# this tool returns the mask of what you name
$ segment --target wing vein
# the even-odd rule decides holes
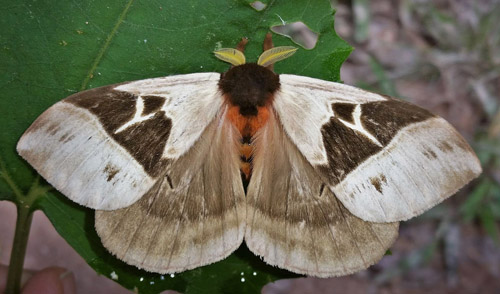
[[[434,180],[428,175],[431,173],[427,173],[424,172],[419,174],[423,174],[426,177],[428,181],[426,182],[433,184],[433,187],[435,187],[434,182]],[[422,142],[420,142],[416,141],[413,136],[407,136],[408,139],[413,141],[415,146],[419,146],[417,144]],[[410,156],[408,156],[407,159],[412,161],[412,162],[417,164],[411,165],[414,166],[418,166],[418,162],[414,160],[414,158]],[[426,168],[433,168],[434,170],[434,166],[432,165],[431,165]],[[432,189],[434,190],[438,190],[435,188]]]
[[[338,202],[338,200],[336,197],[336,201],[335,201],[340,212],[342,217],[344,220],[350,232],[355,245],[358,252],[359,252],[359,256],[360,256],[363,262],[365,268],[368,267],[368,263],[366,262],[360,249],[358,245],[358,243],[353,232],[349,222],[347,220],[345,216],[341,206]]]
[[[106,137],[106,139],[102,141],[96,146],[95,150],[89,153],[73,170],[69,175],[67,178],[66,184],[65,184],[63,188],[62,186],[60,190],[64,190],[68,185],[70,183],[69,179],[71,179],[76,171],[80,168],[91,158],[102,149],[99,149],[99,147],[109,141],[109,137]],[[72,153],[76,152],[76,147],[72,152]],[[96,170],[99,171],[99,169]]]
[[[118,221],[113,228],[112,228],[110,233],[106,235],[109,237],[107,238],[100,237],[103,242],[108,239],[115,234],[115,232],[118,228],[122,222],[123,222],[127,215],[127,213],[123,213]],[[125,209],[125,211],[129,211],[130,207],[128,207],[123,209]]]
[[[321,211],[326,224],[327,224],[329,232],[336,249],[335,252],[338,258],[341,262],[344,272],[348,272],[343,259],[341,258],[340,253],[339,246],[333,232],[331,227],[326,217],[326,215],[321,205],[318,205]],[[334,194],[335,200],[336,198]]]
[[[222,234],[221,235],[223,251],[224,253],[226,250],[225,231],[225,223],[226,215],[224,199],[223,195],[223,189],[221,189],[221,184],[224,183],[223,178],[223,172],[219,172],[218,175],[219,179],[218,184],[219,182],[218,188],[217,186],[219,193],[220,197],[218,197],[219,199],[219,204],[221,208],[223,211],[221,218],[221,230]],[[219,124],[217,126],[217,136],[218,144],[221,144],[222,136],[221,136],[223,128],[223,125]],[[212,151],[213,147],[214,144],[210,144],[209,151],[209,152]],[[220,163],[219,161],[219,165],[220,167]]]
[[[255,218],[257,210],[257,204],[256,206],[257,201],[260,196],[261,186],[263,185],[259,185],[258,192],[257,191],[253,206],[253,213],[252,220],[250,228],[251,228],[251,235],[253,238],[253,228],[255,224]],[[262,178],[262,176],[260,173],[260,178]]]
[[[153,237],[151,241],[150,241],[147,249],[146,250],[146,254],[141,262],[142,266],[149,255],[149,253],[151,250],[152,246],[158,244],[155,242],[161,234],[158,234],[159,231],[161,226],[157,225],[154,231]],[[159,196],[160,191],[164,181],[166,181],[165,180],[164,176],[161,181],[163,181],[162,182],[158,188],[155,193],[154,199],[148,204],[148,208],[146,214],[143,215],[149,217],[153,204],[157,199]],[[141,226],[138,227],[143,227],[142,224],[144,222],[145,216],[141,222]]]
[[[234,211],[236,216],[236,222],[238,225],[237,231],[238,233],[238,239],[240,236],[239,237],[240,231],[240,216],[238,210],[238,203],[237,194],[234,188],[234,174],[230,174],[231,180],[231,190],[233,202]],[[230,141],[233,142],[234,142],[234,133],[232,129],[230,127],[229,131],[232,137]],[[234,146],[232,150],[234,153]]]
[[[398,185],[393,185],[393,186],[398,192],[397,194],[399,198],[403,200],[402,202],[405,203],[411,213],[412,209],[412,208],[408,201],[399,188]],[[409,176],[406,170],[399,168],[399,165],[398,168],[401,172],[405,174],[408,179],[413,183],[415,187],[419,187],[410,175]],[[380,203],[380,198],[376,198],[380,205],[382,208],[382,206]],[[389,152],[388,156],[392,159],[394,158],[392,156]],[[382,171],[382,169],[380,163],[377,163],[377,164]],[[384,210],[384,215],[386,215],[385,212]]]
[[[304,202],[306,203],[305,208],[306,208],[307,222],[308,224],[306,225],[309,232],[310,237],[311,241],[311,245],[314,255],[314,260],[316,267],[316,272],[319,272],[319,267],[317,255],[316,248],[312,231],[311,224],[310,226],[311,220],[311,216],[309,208],[310,203],[308,201]],[[306,186],[303,184],[304,183],[299,181],[299,185],[300,184],[303,189]],[[304,189],[301,190],[304,191]]]
[[[319,266],[318,261],[316,248],[312,231],[311,224],[310,226],[311,220],[311,215],[309,209],[309,204],[306,204],[306,213],[308,217],[308,221],[307,219],[308,224],[309,225],[307,225],[311,241],[311,246],[313,250],[314,255],[314,259],[316,267],[316,272],[319,272]]]
[[[205,171],[203,168],[201,172],[203,186],[202,184],[202,210],[203,216],[202,227],[202,231],[201,244],[205,244],[205,228],[206,210],[206,202],[207,204],[206,197],[206,191],[204,183],[205,183]],[[200,246],[200,260],[203,260],[204,250],[204,245]]]
[[[382,248],[385,247],[386,247],[378,235],[378,233],[377,235],[373,229],[372,224],[373,223],[367,222],[369,225],[367,226],[372,234],[372,235],[376,237],[376,239]]]
[[[190,189],[188,188],[187,192],[184,197],[182,204],[182,207],[177,224],[176,223],[174,242],[173,240],[171,251],[169,255],[168,263],[167,264],[167,268],[170,268],[170,265],[178,238],[179,233],[179,229],[181,225],[181,223],[184,213],[185,206],[189,193]],[[190,183],[192,180],[191,178],[191,180]]]
[[[287,183],[286,193],[285,210],[285,244],[287,245],[289,244],[288,239],[288,227],[289,207],[290,183],[291,173],[288,174]],[[284,259],[284,263],[286,266],[288,258],[290,255],[291,250],[288,250],[285,254]]]

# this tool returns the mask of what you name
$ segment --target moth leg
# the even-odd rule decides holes
[[[241,41],[240,41],[236,47],[236,49],[244,53],[245,47],[248,42],[248,38],[244,37],[243,37]]]
[[[268,32],[265,37],[263,44],[263,49],[264,53],[265,51],[273,48],[274,46],[272,40],[272,34],[269,32]],[[268,69],[272,71],[274,71],[274,64],[270,64],[272,65],[267,66]]]

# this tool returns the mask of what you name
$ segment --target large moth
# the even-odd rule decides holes
[[[75,94],[53,105],[36,120],[20,139],[17,150],[47,181],[73,201],[96,210],[95,227],[105,247],[119,259],[148,271],[163,273],[180,272],[222,260],[234,251],[245,241],[249,249],[269,264],[298,273],[321,277],[346,275],[366,268],[379,260],[397,237],[399,221],[412,218],[444,200],[481,173],[479,161],[470,147],[457,131],[443,119],[412,104],[345,85],[302,76],[273,73],[273,64],[293,54],[295,49],[288,47],[273,47],[269,34],[264,43],[264,50],[257,63],[246,63],[244,54],[245,39],[234,49],[222,49],[215,52],[217,57],[233,65],[226,73],[197,73],[134,81],[92,89]]]

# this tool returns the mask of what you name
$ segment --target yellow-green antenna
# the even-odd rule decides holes
[[[222,48],[215,51],[214,52],[215,56],[219,59],[227,62],[232,64],[232,65],[236,66],[244,64],[246,60],[244,54],[240,51],[236,49],[230,48]]]
[[[259,58],[257,64],[266,67],[271,65],[279,61],[287,58],[294,54],[297,50],[297,48],[290,46],[283,46],[279,47],[275,47],[267,50],[262,53]]]

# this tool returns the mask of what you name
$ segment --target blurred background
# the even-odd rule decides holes
[[[484,174],[464,188],[456,195],[418,218],[400,224],[400,236],[391,248],[392,254],[384,257],[381,262],[362,272],[346,277],[326,279],[308,278],[276,281],[263,288],[264,294],[308,293],[500,293],[500,111],[500,0],[393,0],[354,0],[350,1],[331,1],[336,11],[336,32],[356,49],[342,67],[341,76],[345,83],[410,101],[443,117],[456,127],[476,151],[483,165]],[[74,272],[79,293],[130,293],[116,283],[96,274],[55,231],[42,212],[35,212],[26,258],[25,267],[37,270],[53,265],[63,266]],[[15,222],[15,206],[3,200],[0,204],[0,264],[8,264]],[[315,37],[303,24],[298,23],[272,28],[275,32],[291,36],[295,41],[309,48],[314,47]]]

